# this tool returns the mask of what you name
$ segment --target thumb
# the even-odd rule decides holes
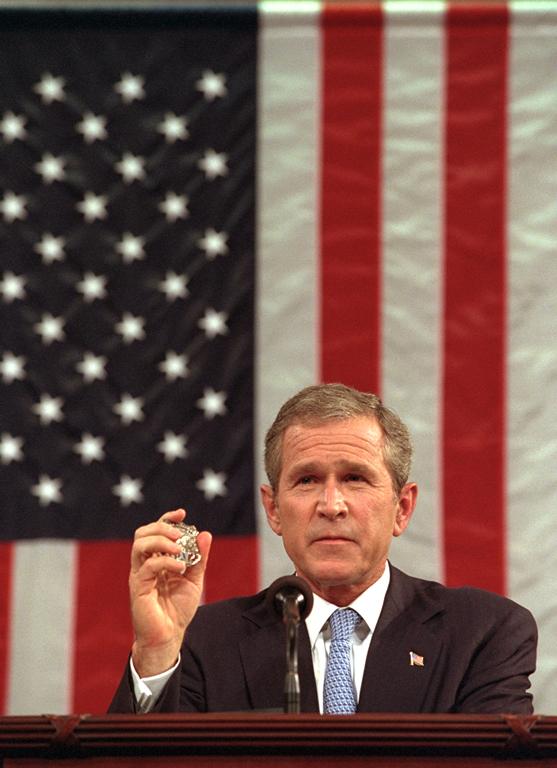
[[[197,537],[197,545],[202,559],[195,565],[187,568],[186,574],[191,580],[200,585],[203,583],[205,573],[209,557],[212,541],[212,534],[207,531],[201,531]]]

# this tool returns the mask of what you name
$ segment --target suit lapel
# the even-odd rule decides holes
[[[366,663],[358,709],[364,712],[420,712],[442,643],[428,628],[427,621],[444,610],[442,604],[417,589],[417,582],[391,566],[391,581],[382,612],[372,639]],[[424,663],[421,667],[417,657],[422,657]],[[411,664],[411,653],[415,654],[414,664]]]
[[[240,641],[240,651],[249,698],[252,707],[257,710],[274,710],[283,711],[284,703],[284,684],[286,669],[286,632],[284,626],[278,617],[270,614],[263,603],[244,613],[244,620],[251,625],[251,633]],[[301,622],[299,629],[299,670],[302,712],[318,712],[317,694],[312,662],[310,645],[305,622]]]

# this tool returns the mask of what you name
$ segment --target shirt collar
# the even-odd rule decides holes
[[[358,612],[367,626],[367,631],[374,631],[382,609],[386,593],[390,580],[390,569],[387,561],[382,576],[356,598],[349,606]],[[310,642],[312,650],[330,615],[339,607],[314,594],[314,601],[312,610],[305,620]]]

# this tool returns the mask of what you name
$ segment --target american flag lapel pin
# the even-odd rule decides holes
[[[410,662],[410,666],[417,666],[424,667],[424,657],[420,655],[419,655],[413,651],[409,651]]]

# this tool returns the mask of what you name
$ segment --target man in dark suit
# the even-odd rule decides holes
[[[307,387],[284,404],[266,437],[265,462],[269,483],[260,489],[270,527],[280,536],[299,576],[307,581],[314,595],[314,607],[302,628],[300,640],[301,711],[433,712],[532,713],[529,676],[535,669],[536,627],[530,612],[505,598],[473,588],[449,589],[439,584],[410,577],[387,563],[391,539],[404,533],[416,505],[417,485],[408,481],[412,451],[409,433],[402,421],[375,396],[340,385]],[[129,665],[111,706],[111,711],[213,711],[282,709],[284,672],[284,629],[280,620],[265,604],[265,593],[199,607],[211,537],[204,531],[197,538],[203,561],[187,570],[176,558],[178,532],[167,523],[183,520],[185,511],[176,510],[137,531],[132,551],[130,586],[135,640]],[[328,666],[338,647],[334,615],[354,616],[346,653],[352,709],[335,709]]]

